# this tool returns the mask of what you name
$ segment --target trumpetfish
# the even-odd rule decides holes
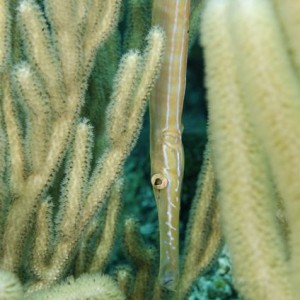
[[[181,118],[182,112],[186,81],[186,72],[188,41],[188,34],[190,10],[190,0],[153,0],[152,24],[161,26],[166,34],[166,44],[165,55],[160,76],[156,83],[150,99],[150,147],[151,169],[151,181],[153,188],[158,214],[160,237],[160,254],[159,281],[162,286],[170,290],[175,290],[178,284],[179,274],[179,219],[181,186],[183,177],[184,165],[184,155],[182,141],[181,137],[183,129]]]

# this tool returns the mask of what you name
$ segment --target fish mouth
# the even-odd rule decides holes
[[[178,274],[174,274],[176,273],[170,271],[166,271],[163,275],[162,273],[159,277],[160,279],[160,285],[166,289],[172,291],[176,291],[178,284]]]

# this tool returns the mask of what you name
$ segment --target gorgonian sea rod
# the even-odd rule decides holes
[[[190,4],[190,0],[176,0],[160,1],[154,0],[152,16],[152,24],[161,26],[166,31],[166,47],[164,60],[160,77],[156,85],[151,98],[150,105],[151,135],[150,133],[151,147],[151,180],[158,210],[160,234],[160,261],[159,280],[162,285],[171,290],[175,290],[176,288],[179,276],[178,242],[179,238],[179,222],[180,200],[181,185],[183,176],[184,164],[184,156],[181,138],[182,132],[182,126],[181,119],[183,102],[185,90],[186,76],[187,51]]]

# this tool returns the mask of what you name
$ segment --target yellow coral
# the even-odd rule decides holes
[[[298,154],[300,146],[300,96],[299,85],[271,1],[265,0],[245,0],[237,1],[209,0],[206,5],[201,26],[206,65],[206,83],[208,90],[210,125],[210,137],[212,145],[213,161],[220,187],[220,199],[222,220],[228,245],[231,252],[236,283],[243,296],[247,299],[293,299],[291,291],[297,286],[291,287],[290,275],[296,284],[299,280],[299,218],[300,212],[299,163]],[[291,232],[287,243],[287,238],[283,237],[277,217],[278,197],[282,198],[287,214],[288,225]]]

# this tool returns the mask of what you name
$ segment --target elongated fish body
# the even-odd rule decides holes
[[[157,82],[151,97],[150,106],[150,110],[151,180],[158,211],[160,235],[160,261],[159,280],[162,286],[170,290],[175,290],[177,286],[179,275],[179,219],[181,186],[182,182],[184,167],[184,155],[181,137],[182,133],[182,123],[181,119],[186,80],[187,52],[190,0],[153,0],[152,24],[161,26],[166,31],[166,47],[164,61],[160,77]]]

